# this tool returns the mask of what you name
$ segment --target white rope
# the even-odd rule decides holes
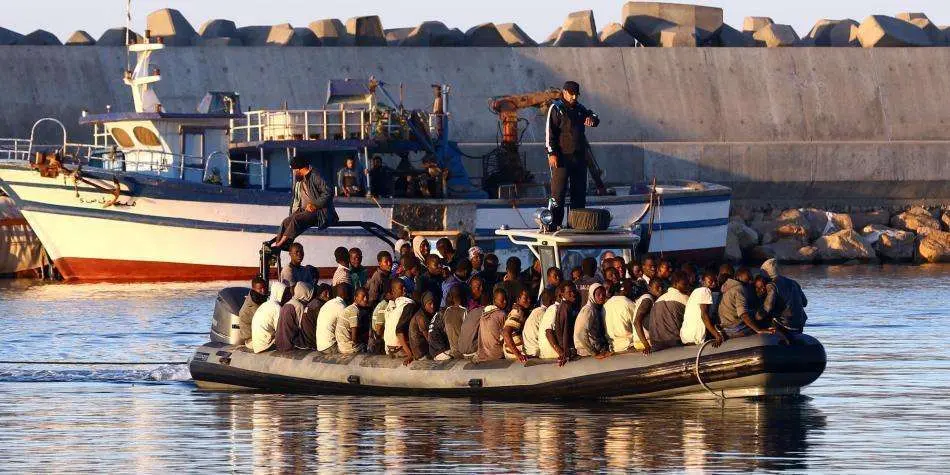
[[[697,380],[704,389],[715,397],[721,402],[723,402],[728,399],[723,390],[720,390],[721,394],[718,394],[707,385],[702,379],[700,373],[700,357],[705,346],[715,340],[705,340],[700,346],[695,360],[694,371]]]

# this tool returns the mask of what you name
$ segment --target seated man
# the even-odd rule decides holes
[[[422,164],[424,168],[423,172],[416,176],[416,183],[418,187],[420,195],[427,198],[441,198],[445,196],[445,192],[447,185],[447,181],[449,174],[448,169],[444,169],[440,168],[434,158],[428,156],[423,159]]]
[[[368,172],[370,195],[378,197],[390,197],[393,193],[393,170],[383,164],[382,156],[374,155],[371,161],[371,166]]]
[[[293,202],[290,216],[284,219],[277,235],[271,244],[272,249],[282,249],[304,232],[311,227],[323,228],[338,221],[338,216],[333,206],[332,194],[326,183],[317,171],[313,170],[308,160],[302,157],[295,157],[291,162],[291,167],[293,171],[294,185]]]
[[[476,354],[478,347],[478,336],[481,317],[489,303],[487,294],[482,291],[484,282],[481,276],[477,276],[472,278],[470,283],[471,297],[467,306],[467,311],[459,331],[458,350],[463,356]]]
[[[275,343],[275,336],[277,329],[281,308],[284,302],[285,287],[282,283],[276,282],[271,285],[269,297],[267,301],[259,306],[252,319],[252,338],[249,347],[256,353],[260,353],[272,349]]]
[[[636,284],[631,280],[624,280],[621,285],[620,293],[609,298],[604,305],[605,323],[606,331],[613,352],[626,352],[634,347],[635,331],[633,327],[636,305],[631,298]]]
[[[278,323],[275,339],[277,351],[290,351],[296,348],[301,349],[310,349],[307,345],[301,329],[301,322],[305,315],[306,306],[313,297],[314,291],[313,287],[307,282],[298,282],[293,288],[293,297],[282,306]]]
[[[525,321],[522,333],[524,353],[527,357],[538,357],[540,352],[540,327],[542,318],[548,308],[553,304],[555,297],[555,292],[550,289],[541,290],[540,301],[540,305],[532,310]]]
[[[387,288],[381,299],[375,306],[372,311],[371,323],[366,352],[370,354],[376,354],[378,355],[385,354],[385,344],[383,339],[386,314],[389,305],[392,300],[391,291]]]
[[[524,285],[521,281],[521,262],[518,257],[512,256],[507,259],[506,264],[506,272],[503,276],[501,281],[494,286],[494,290],[501,289],[505,290],[506,294],[513,299],[523,291]]]
[[[604,285],[599,283],[593,283],[588,291],[589,295],[588,301],[578,313],[573,330],[573,343],[578,356],[583,357],[591,356],[602,357],[609,353],[609,345],[607,341],[604,320],[604,312],[603,305],[606,300],[606,289]]]
[[[441,257],[441,264],[446,268],[454,270],[457,266],[460,257],[457,253],[450,239],[444,237],[437,240],[436,245],[436,249]]]
[[[356,166],[356,160],[352,157],[346,157],[343,168],[338,171],[337,176],[337,193],[342,196],[349,197],[363,196],[367,193],[363,175]]]
[[[467,291],[468,283],[472,272],[471,263],[467,260],[463,259],[458,262],[453,273],[446,279],[442,282],[442,290],[443,294],[442,303],[443,307],[448,306],[448,294],[452,289],[457,287],[464,291]]]
[[[370,303],[375,306],[389,289],[389,283],[392,277],[391,274],[393,263],[392,254],[384,250],[377,253],[377,269],[369,279],[366,284]]]
[[[242,344],[249,344],[252,336],[252,331],[251,329],[253,316],[259,306],[266,302],[268,298],[267,283],[262,277],[256,276],[251,282],[251,289],[239,311],[240,329],[240,336]]]
[[[595,259],[591,257],[582,259],[581,264],[581,269],[582,273],[579,279],[575,279],[575,284],[579,293],[578,298],[580,302],[586,302],[588,299],[588,295],[589,287],[595,283],[601,283],[601,279],[596,276],[597,268],[597,264]]]
[[[504,355],[506,359],[518,360],[523,363],[527,361],[527,356],[525,353],[522,333],[531,307],[532,298],[528,289],[524,289],[519,294],[512,305],[504,324],[503,333],[502,332]]]
[[[323,305],[331,299],[333,290],[327,283],[322,283],[315,286],[314,296],[307,305],[304,316],[300,323],[302,335],[307,344],[306,348],[316,348],[316,328],[319,312]]]
[[[336,248],[334,251],[334,258],[337,265],[332,278],[331,284],[334,288],[338,285],[342,283],[352,284],[350,276],[349,259],[349,252],[347,248],[341,246]]]
[[[649,318],[654,304],[659,297],[665,293],[665,289],[661,280],[653,278],[646,287],[647,292],[640,296],[635,302],[633,327],[635,331],[634,336],[634,348],[645,354],[649,354],[653,349],[651,345],[651,337],[647,329]]]
[[[752,335],[758,333],[772,333],[772,331],[762,328],[754,321],[754,312],[750,305],[753,299],[749,286],[751,282],[751,272],[746,268],[739,268],[735,274],[735,278],[728,278],[722,286],[722,295],[719,307],[719,320],[726,337],[731,338]]]
[[[559,286],[563,280],[563,275],[561,269],[554,267],[549,267],[546,272],[546,282],[545,289],[549,290],[553,293],[556,294]]]
[[[502,342],[502,332],[505,321],[508,298],[504,289],[496,288],[493,294],[493,304],[486,307],[479,321],[476,361],[480,362],[500,359],[504,358]]]
[[[715,340],[713,347],[719,347],[725,339],[724,334],[715,326],[712,315],[713,299],[713,294],[718,287],[718,280],[716,274],[712,272],[705,272],[702,277],[702,286],[698,287],[690,294],[686,307],[683,324],[680,332],[681,342],[687,345],[701,345],[705,340],[707,334],[712,336]]]
[[[671,286],[653,305],[647,324],[650,335],[650,343],[653,350],[660,350],[681,345],[680,333],[688,300],[688,294],[691,290],[686,274],[681,271],[675,271],[670,276]]]
[[[316,276],[311,267],[302,265],[305,254],[302,244],[295,242],[290,244],[289,251],[290,261],[283,268],[280,273],[280,279],[283,284],[290,288],[294,288],[297,282],[301,282],[312,283],[316,280]]]
[[[335,330],[335,335],[338,351],[342,354],[353,354],[365,351],[367,345],[372,309],[369,301],[367,289],[359,288],[355,291],[353,302],[342,311],[336,323]]]
[[[417,279],[417,287],[412,294],[421,300],[421,296],[427,292],[432,294],[437,309],[441,307],[443,277],[441,263],[439,257],[433,253],[426,256],[426,272]]]
[[[416,309],[416,303],[405,295],[405,286],[402,280],[396,279],[391,282],[391,292],[392,298],[386,310],[383,333],[386,354],[404,359],[404,365],[412,362],[412,354],[409,344],[408,325]]]
[[[328,301],[322,306],[318,315],[316,329],[317,350],[326,353],[336,353],[338,350],[336,336],[336,326],[342,313],[347,306],[352,303],[353,287],[347,283],[342,283],[334,286],[336,297]]]
[[[548,321],[547,315],[543,318],[541,328],[544,332],[544,338],[542,338],[541,353],[542,358],[556,358],[560,367],[576,356],[573,341],[573,328],[579,310],[578,305],[578,291],[573,282],[564,282],[561,286],[561,295],[553,323],[549,325],[544,324]]]
[[[362,250],[356,247],[354,247],[349,250],[349,272],[350,282],[354,289],[365,287],[368,279],[366,268],[362,266]]]
[[[428,337],[429,339],[429,326],[437,310],[434,297],[431,292],[425,292],[421,298],[421,303],[410,321],[408,333],[409,337],[409,346],[412,353],[413,360],[418,360],[427,358],[429,354]]]
[[[454,286],[449,289],[445,299],[446,307],[434,317],[429,330],[429,354],[435,360],[445,360],[453,358],[462,358],[462,353],[458,350],[459,336],[467,310],[462,304],[465,289],[461,286]]]
[[[771,283],[763,303],[763,309],[773,315],[773,324],[778,331],[794,334],[801,333],[807,320],[807,316],[804,309],[807,305],[807,299],[800,286],[796,281],[780,274],[778,262],[774,259],[768,259],[761,267],[770,277]]]

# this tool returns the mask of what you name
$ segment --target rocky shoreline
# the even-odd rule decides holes
[[[933,207],[913,206],[905,208],[867,208],[836,211],[811,208],[778,209],[735,207],[728,225],[726,259],[735,262],[760,262],[774,257],[783,263],[796,264],[822,263],[826,264],[892,262],[932,263],[950,261],[950,207]]]

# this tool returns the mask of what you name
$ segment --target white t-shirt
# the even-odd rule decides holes
[[[538,335],[539,349],[539,358],[554,359],[559,357],[553,346],[551,346],[546,335],[546,330],[555,330],[557,311],[560,303],[556,302],[547,308],[544,312],[540,320]]]
[[[337,297],[327,302],[321,307],[317,317],[316,328],[316,336],[317,350],[324,351],[331,349],[336,345],[336,337],[335,333],[337,321],[346,306],[342,298]]]
[[[680,337],[683,344],[702,344],[705,337],[706,329],[702,319],[702,313],[700,305],[706,304],[710,306],[713,302],[712,293],[710,289],[706,287],[699,287],[692,292],[687,300],[683,324],[680,331]]]
[[[616,352],[622,352],[627,350],[632,347],[636,336],[633,326],[636,305],[633,301],[622,295],[618,295],[610,298],[604,304],[606,332],[611,341],[612,350]]]
[[[539,306],[531,311],[526,321],[522,330],[522,337],[524,349],[524,353],[529,356],[539,356],[540,330],[541,319],[547,308],[544,306]]]

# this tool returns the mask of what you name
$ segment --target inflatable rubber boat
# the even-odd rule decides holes
[[[217,298],[211,332],[211,341],[198,348],[190,362],[190,371],[199,388],[215,390],[247,389],[278,392],[325,394],[435,396],[530,400],[673,397],[721,398],[794,395],[821,375],[826,365],[825,351],[819,341],[809,335],[800,335],[787,345],[773,335],[759,335],[729,340],[718,348],[690,346],[672,348],[646,355],[635,353],[617,354],[603,360],[583,358],[559,367],[554,360],[532,359],[526,364],[505,360],[477,363],[467,360],[434,361],[425,359],[404,366],[402,360],[380,355],[325,355],[315,351],[298,350],[287,352],[269,351],[257,354],[240,345],[238,311],[249,288],[230,287],[221,291]]]

